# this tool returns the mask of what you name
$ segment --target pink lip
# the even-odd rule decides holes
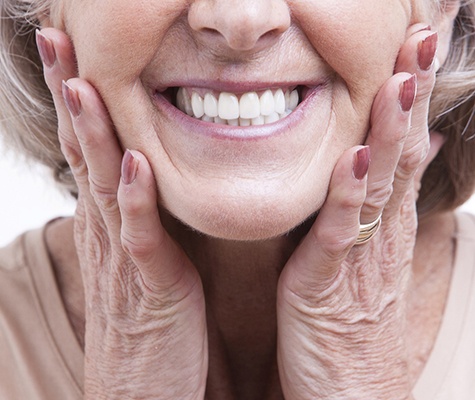
[[[157,108],[162,111],[172,120],[183,126],[185,132],[211,137],[215,139],[240,140],[256,140],[276,136],[285,132],[299,124],[306,113],[312,108],[312,104],[317,101],[319,94],[325,86],[323,83],[309,88],[307,94],[304,99],[294,111],[286,117],[276,122],[264,125],[244,127],[223,125],[207,122],[191,117],[184,113],[174,106],[160,93],[156,92],[154,99]],[[227,91],[234,92],[229,84],[224,90],[222,86],[218,87],[220,91]],[[244,92],[242,85],[239,85],[239,92]],[[253,90],[259,90],[254,84]],[[212,89],[208,83],[205,87]]]

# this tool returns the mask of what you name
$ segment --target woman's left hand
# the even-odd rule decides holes
[[[366,143],[371,151],[371,165],[367,148],[360,145],[344,153],[334,169],[327,198],[312,228],[289,260],[280,278],[278,292],[278,358],[281,383],[286,399],[410,399],[411,389],[406,342],[406,294],[410,275],[417,228],[416,200],[420,175],[416,171],[423,169],[429,147],[428,116],[429,102],[435,80],[434,56],[437,45],[437,34],[418,25],[411,27],[396,64],[395,73],[382,87],[375,99],[371,117],[371,128]],[[382,225],[379,231],[368,243],[354,246],[361,225],[376,220],[382,213]],[[440,137],[435,136],[432,145],[437,151],[441,145]]]

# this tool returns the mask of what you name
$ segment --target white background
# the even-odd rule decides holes
[[[6,152],[0,141],[0,248],[26,230],[42,226],[53,217],[70,215],[74,214],[75,202],[68,196],[63,194],[57,189],[51,176],[47,173],[46,169],[35,165],[26,165],[25,161],[11,152]]]
[[[45,169],[37,166],[28,166],[12,152],[7,153],[0,142],[0,247],[5,245],[26,230],[40,227],[53,217],[70,215],[74,213],[75,202],[68,196],[58,190],[53,181]],[[462,208],[475,214],[475,196]]]

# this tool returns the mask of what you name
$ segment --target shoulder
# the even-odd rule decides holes
[[[0,249],[0,272],[12,272],[16,271],[24,266],[26,262],[25,257],[25,253],[24,249],[25,245],[25,235],[27,234],[23,234],[18,237],[12,242],[6,246]]]
[[[63,306],[60,294],[57,288],[55,278],[45,240],[45,227],[21,235],[8,246],[0,249],[0,326],[0,390],[0,399],[64,399],[82,399],[82,387],[83,355],[82,350],[76,340]]]

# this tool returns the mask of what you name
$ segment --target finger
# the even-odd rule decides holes
[[[432,29],[431,28],[430,24],[421,22],[419,23],[414,24],[410,26],[409,26],[406,32],[406,40],[408,39],[415,34],[419,32],[425,31],[429,31]]]
[[[111,239],[119,238],[120,230],[120,215],[117,203],[117,193],[120,177],[120,171],[122,152],[108,113],[96,90],[87,82],[78,78],[74,78],[63,83],[63,91],[65,102],[70,113],[74,132],[78,140],[87,168],[87,182],[83,182],[83,191],[91,194],[92,198],[100,213],[97,217],[102,217],[109,231]]]
[[[391,207],[396,209],[408,192],[414,188],[414,176],[429,152],[429,143],[428,120],[430,99],[435,82],[436,66],[435,62],[438,39],[437,33],[429,31],[421,31],[411,36],[402,47],[395,70],[404,70],[417,75],[418,83],[416,97],[411,117],[411,128],[404,145],[395,176],[394,191],[391,201]]]
[[[342,262],[355,243],[359,230],[360,210],[366,196],[367,173],[370,160],[370,151],[368,147],[359,146],[346,151],[339,160],[333,173],[327,198],[312,228],[292,256],[284,272],[286,285],[298,293],[316,293],[321,292],[331,285],[338,273]]]
[[[361,211],[361,223],[366,224],[375,221],[381,214],[393,191],[394,176],[410,126],[411,114],[417,86],[416,76],[405,73],[398,73],[389,79],[382,87],[375,99],[371,116],[371,129],[366,142],[371,148],[371,163],[368,174],[368,180],[367,197]]]
[[[70,165],[79,163],[78,167],[80,167],[80,148],[73,131],[70,116],[64,102],[62,91],[62,81],[77,76],[77,70],[75,57],[73,47],[67,35],[63,32],[59,30],[51,28],[46,28],[36,32],[36,39],[39,53],[43,63],[43,69],[45,81],[51,92],[57,115],[58,121],[58,132],[63,152],[65,155]]]
[[[153,173],[145,157],[139,152],[126,150],[123,158],[121,179],[118,192],[118,200],[122,219],[121,240],[124,249],[132,259],[138,268],[146,287],[157,293],[171,293],[175,296],[183,296],[183,290],[189,291],[199,280],[185,254],[172,239],[163,227],[160,220],[157,203],[157,190]]]

